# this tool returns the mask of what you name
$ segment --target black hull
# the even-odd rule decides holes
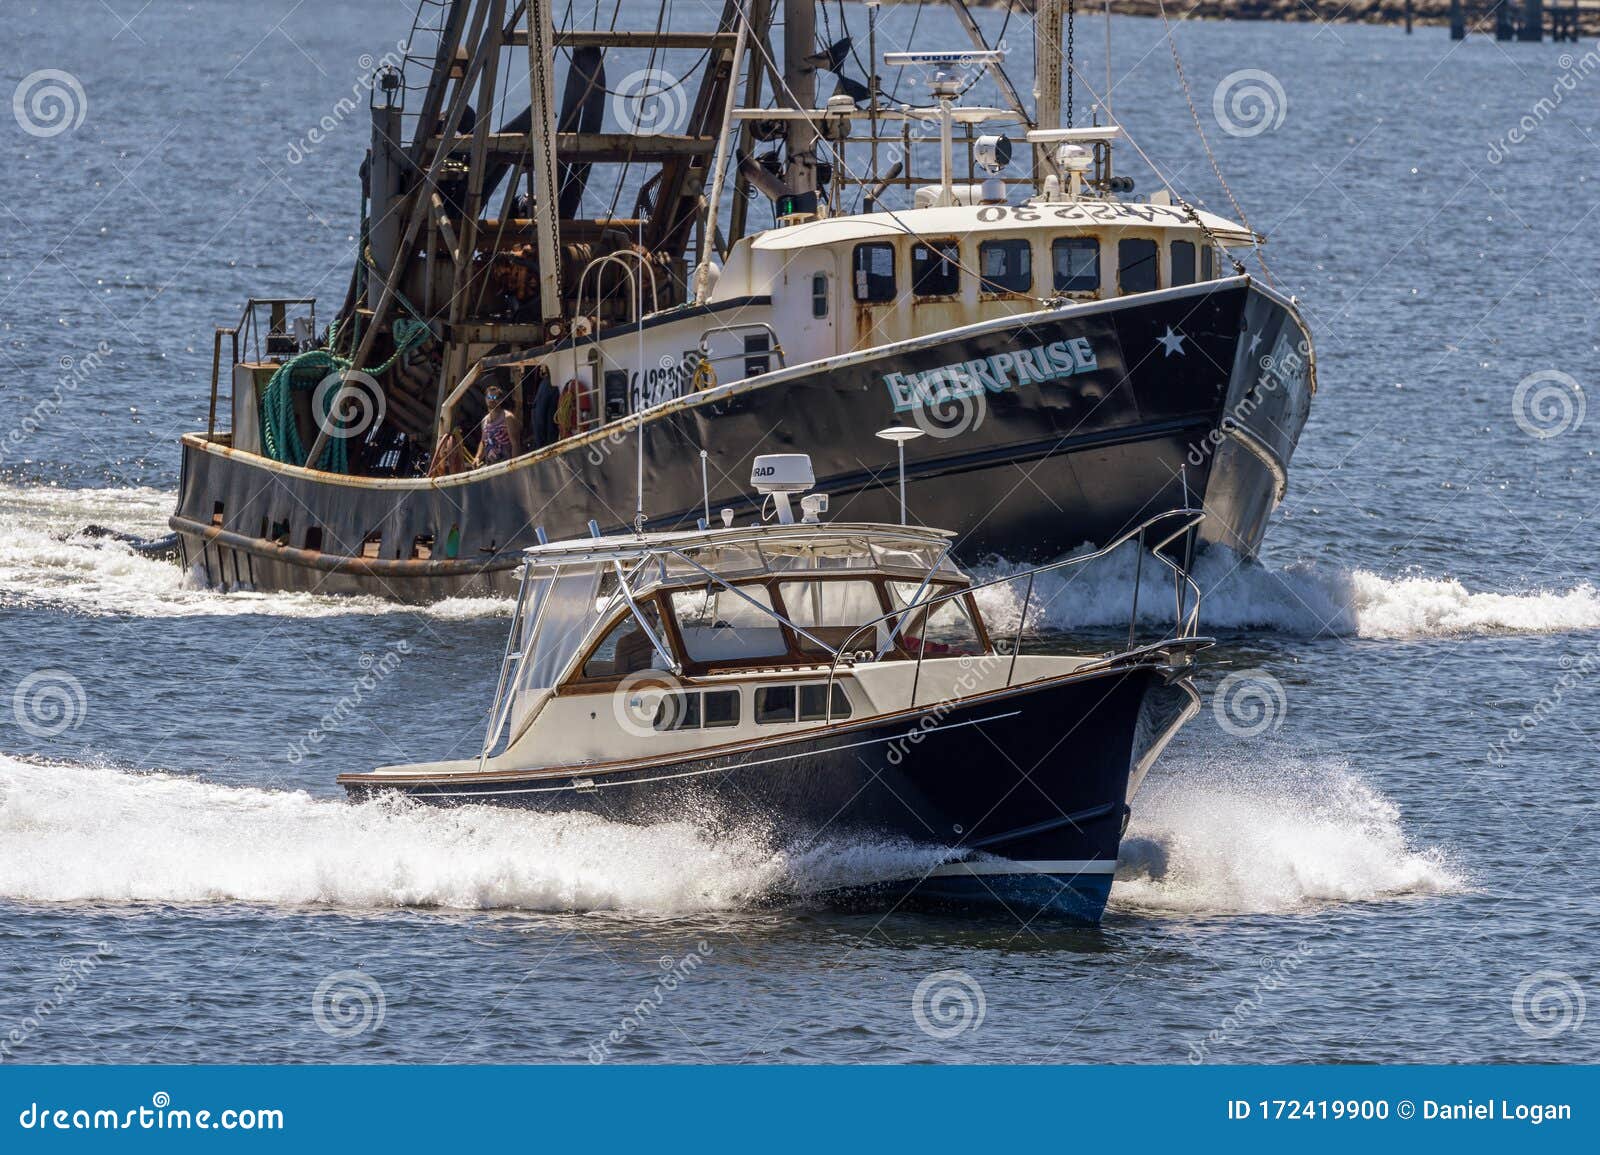
[[[1288,303],[1243,277],[1221,282],[1034,314],[773,373],[668,404],[645,417],[646,505],[650,529],[690,529],[703,510],[699,450],[709,453],[712,510],[755,511],[747,486],[751,457],[760,452],[808,452],[835,520],[898,520],[894,448],[872,435],[888,424],[917,422],[936,432],[907,447],[908,503],[913,517],[956,531],[961,559],[1048,560],[1088,542],[1103,543],[1156,513],[1204,502],[1202,540],[1253,555],[1283,488],[1313,387],[1305,331]],[[552,539],[583,535],[592,517],[608,532],[624,529],[635,507],[635,432],[613,426],[502,466],[440,481],[369,481],[287,467],[192,436],[185,439],[178,508],[170,524],[181,536],[185,564],[212,586],[376,594],[414,601],[512,587],[509,571],[541,525]],[[977,401],[896,409],[892,379],[1071,340],[1086,342],[1095,366],[1045,383],[1016,383],[980,393]],[[362,557],[362,543],[377,534],[376,556]],[[431,557],[416,557],[419,538],[433,541]],[[321,548],[305,549],[309,530]]]
[[[803,850],[819,841],[927,848],[907,876],[840,879],[817,896],[852,905],[908,902],[929,907],[1003,907],[1026,918],[1040,913],[1094,923],[1101,917],[1114,874],[1134,766],[1155,753],[1185,717],[1193,697],[1171,667],[1144,664],[990,694],[952,708],[930,708],[718,755],[556,776],[501,774],[475,781],[417,779],[379,787],[360,775],[342,780],[355,800],[396,793],[433,805],[493,804],[553,812],[583,812],[630,824],[693,818],[709,828],[769,832],[778,847]]]

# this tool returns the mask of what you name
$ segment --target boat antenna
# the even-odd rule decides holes
[[[645,422],[643,414],[645,407],[646,374],[642,304],[642,276],[645,253],[642,236],[643,220],[642,214],[637,223],[637,262],[640,273],[633,278],[638,374],[636,401],[637,436],[636,441],[636,510],[634,522],[635,533],[643,535],[645,521],[643,498],[644,478],[644,452]]]
[[[924,435],[924,430],[916,427],[897,425],[879,431],[874,435],[880,439],[895,442],[898,453],[898,477],[900,520],[902,526],[908,524],[907,514],[905,460],[905,446],[908,441],[914,440]]]
[[[1111,53],[1112,39],[1111,0],[1105,0],[1104,10],[1105,18],[1105,51],[1106,85],[1103,101],[1107,123],[1114,123],[1112,109],[1112,92],[1114,85],[1112,77],[1112,58]]]
[[[703,513],[706,525],[710,520],[709,507],[709,493],[707,473],[708,453],[702,449],[699,453],[702,483],[703,503]]]

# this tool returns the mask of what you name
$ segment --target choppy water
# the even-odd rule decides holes
[[[465,600],[419,610],[302,595],[222,596],[184,587],[173,569],[77,531],[88,523],[159,532],[176,483],[175,432],[203,424],[209,335],[249,293],[342,293],[353,236],[360,124],[342,125],[301,165],[285,155],[407,28],[395,4],[152,6],[121,28],[100,4],[73,2],[15,21],[8,87],[39,68],[71,72],[88,101],[83,124],[48,139],[10,133],[0,184],[0,672],[0,1036],[26,1060],[1204,1061],[1600,1060],[1583,999],[1593,995],[1595,713],[1600,611],[1594,560],[1593,420],[1541,440],[1515,421],[1514,390],[1528,374],[1559,369],[1589,387],[1597,309],[1587,254],[1597,167],[1584,128],[1560,108],[1495,164],[1489,149],[1562,76],[1564,47],[1448,42],[1442,30],[1183,24],[1178,35],[1198,109],[1282,287],[1299,295],[1319,337],[1321,388],[1262,567],[1205,559],[1206,621],[1220,635],[1203,712],[1146,782],[1105,926],[1093,932],[991,919],[829,913],[802,897],[842,878],[871,877],[927,850],[839,844],[795,853],[771,830],[713,841],[688,823],[637,829],[577,818],[346,806],[331,783],[338,771],[475,749],[506,620],[502,603]],[[1117,113],[1176,182],[1227,212],[1193,132],[1156,22],[1117,20]],[[1132,560],[1118,557],[1050,599],[1044,626],[1076,632],[1124,622]],[[1252,137],[1220,132],[1211,97],[1225,75],[1250,68],[1273,72],[1286,97],[1282,124]],[[71,391],[64,412],[29,422],[63,373],[105,341],[104,370]],[[1103,74],[1097,27],[1078,41],[1087,76]],[[354,698],[347,723],[313,740],[320,718]],[[885,15],[887,44],[910,10]]]

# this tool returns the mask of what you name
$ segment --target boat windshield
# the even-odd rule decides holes
[[[714,585],[699,589],[675,591],[670,597],[687,658],[693,662],[720,662],[785,656],[790,650],[767,590],[762,584],[739,586],[736,590]]]
[[[954,597],[913,613],[903,620],[899,630],[899,644],[911,655],[944,656],[974,655],[984,652],[982,640],[971,615],[966,597]],[[914,606],[951,592],[956,587],[940,584],[921,585],[902,581],[888,581],[887,586],[896,609]]]
[[[884,610],[876,582],[864,578],[803,581],[783,581],[778,584],[779,593],[790,621],[811,635],[796,634],[800,650],[809,656],[829,656],[864,624],[880,617]],[[887,645],[887,623],[880,625],[874,649]],[[857,640],[864,646],[869,640],[864,637]]]

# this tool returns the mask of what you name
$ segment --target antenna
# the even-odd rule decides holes
[[[898,452],[898,462],[900,525],[907,525],[907,512],[905,466],[905,444],[924,435],[924,430],[909,426],[892,426],[876,432],[875,437],[896,443]]]
[[[704,523],[708,525],[710,520],[709,505],[709,492],[707,476],[707,464],[708,456],[707,451],[702,449],[699,454],[702,479],[703,509]]]
[[[638,370],[637,414],[638,418],[636,457],[636,512],[634,522],[635,533],[642,535],[645,521],[643,499],[644,478],[645,394],[647,371],[645,360],[641,278],[636,274],[633,279]],[[637,225],[637,236],[638,250],[641,255],[645,252],[642,235],[643,219],[641,215]]]
[[[890,52],[884,54],[883,61],[887,67],[918,67],[924,70],[929,89],[936,102],[940,125],[940,141],[941,173],[939,205],[948,206],[956,203],[952,184],[954,103],[961,93],[964,72],[1002,62],[1006,53],[1001,49],[960,51]]]

